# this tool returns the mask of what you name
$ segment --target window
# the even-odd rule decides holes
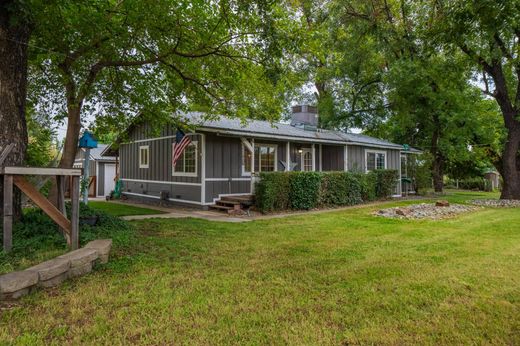
[[[277,154],[276,152],[277,146],[275,145],[260,144],[256,145],[255,143],[255,171],[262,172],[277,171],[276,162]]]
[[[252,152],[244,145],[242,145],[242,175],[249,175],[251,174],[252,164],[251,160],[252,158]]]
[[[177,161],[175,167],[174,165],[174,170],[173,175],[180,176],[197,176],[197,154],[198,144],[195,140],[186,147]],[[173,151],[173,145],[172,148]]]
[[[149,168],[149,146],[147,145],[145,146],[139,146],[139,168]]]
[[[366,172],[371,171],[377,169],[386,169],[386,152],[370,151],[366,151]]]
[[[312,171],[313,169],[313,160],[312,153],[311,151],[307,149],[303,149],[302,154],[301,162],[301,166],[303,171]]]

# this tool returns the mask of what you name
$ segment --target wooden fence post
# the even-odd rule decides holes
[[[78,176],[72,176],[71,205],[71,249],[73,250],[78,249],[79,245],[79,197],[80,181]]]
[[[66,217],[65,197],[64,196],[64,176],[58,176],[60,175],[56,176],[57,192],[57,206],[59,211]],[[66,238],[68,236],[65,230],[63,230],[60,226],[60,230]],[[68,238],[68,244],[70,240]]]
[[[3,248],[5,252],[11,251],[12,247],[12,224],[13,220],[12,216],[13,212],[13,176],[5,174],[3,177]]]

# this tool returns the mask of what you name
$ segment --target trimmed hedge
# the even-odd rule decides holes
[[[319,204],[325,206],[355,205],[363,202],[362,194],[363,186],[362,188],[363,183],[360,178],[362,176],[356,174],[340,172],[334,172],[330,173],[323,173]]]
[[[267,212],[290,209],[299,210],[306,210],[321,207],[327,207],[353,205],[388,197],[393,193],[397,182],[397,170],[377,170],[367,174],[348,172],[272,172],[260,173],[260,180],[256,186],[256,207],[263,212]]]

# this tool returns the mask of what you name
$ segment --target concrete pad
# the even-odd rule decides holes
[[[91,272],[92,270],[92,262],[88,262],[80,266],[72,267],[71,267],[68,273],[70,278],[74,278],[77,277],[82,276]]]
[[[88,263],[95,261],[99,256],[97,250],[88,248],[83,248],[76,250],[72,251],[64,255],[57,257],[61,259],[66,259],[70,261],[70,268],[81,267]]]
[[[68,272],[70,265],[70,260],[65,258],[56,258],[51,260],[50,260],[29,268],[26,270],[30,271],[34,271],[38,273],[40,281],[44,281],[49,280],[64,273]]]
[[[99,256],[100,263],[106,263],[108,262],[109,254],[112,244],[112,240],[110,239],[99,239],[90,242],[86,244],[84,248],[92,249],[96,250]]]
[[[39,278],[37,272],[31,271],[19,271],[10,273],[0,276],[0,292],[2,295],[7,294],[11,294],[24,289],[29,288],[37,284]]]

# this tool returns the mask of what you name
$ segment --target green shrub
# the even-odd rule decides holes
[[[375,175],[376,197],[379,198],[385,198],[389,197],[394,194],[398,181],[397,182],[398,176],[398,170],[382,169],[370,171],[369,175]]]
[[[362,203],[362,183],[360,179],[361,175],[347,172],[331,172],[322,174],[322,180],[320,198],[319,204],[325,206],[352,205]]]
[[[314,208],[318,205],[318,203],[322,178],[322,174],[318,172],[291,172],[290,177],[290,192],[289,196],[292,209],[302,210],[306,210]]]
[[[377,175],[370,173],[366,174],[362,173],[356,173],[357,178],[360,182],[361,190],[361,199],[365,202],[373,201],[377,198],[376,193],[376,187]]]
[[[269,172],[260,174],[260,180],[256,185],[256,207],[263,212],[291,209],[300,210],[306,210],[321,206],[334,206],[353,205],[368,201],[372,201],[378,198],[386,198],[394,193],[397,182],[397,170],[376,170],[367,174],[348,172]]]
[[[283,172],[270,172],[268,173],[260,173],[260,183],[257,183],[255,187],[256,203],[257,208],[264,213],[276,210],[285,210],[290,208],[290,174]]]

